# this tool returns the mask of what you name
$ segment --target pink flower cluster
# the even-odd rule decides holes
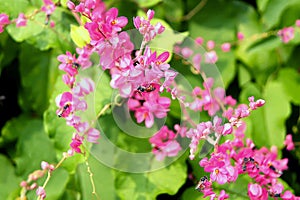
[[[16,24],[16,27],[23,27],[27,25],[28,17],[26,17],[24,13],[19,13],[18,18],[11,20],[9,20],[9,16],[8,15],[4,13],[0,13],[0,32],[1,34],[4,30],[4,27],[9,24],[14,23]],[[46,14],[46,19],[45,24],[48,24],[51,14],[55,11],[56,7],[52,0],[43,0],[43,4],[39,11],[45,12]],[[52,27],[54,26],[53,23],[55,22],[52,22]]]
[[[194,101],[190,103],[188,103],[188,107],[192,110],[197,111],[207,111],[210,116],[215,116],[216,112],[220,110],[220,102],[222,102],[222,104],[227,105],[233,106],[236,104],[236,100],[234,100],[231,96],[227,96],[225,95],[225,91],[224,89],[219,87],[214,89],[212,93],[212,89],[214,82],[215,81],[211,78],[207,78],[207,79],[203,84],[203,90],[199,87],[195,87],[193,91],[193,97]]]
[[[216,182],[219,184],[223,184],[235,181],[240,174],[247,174],[253,181],[253,183],[249,183],[248,188],[248,194],[251,200],[262,199],[268,199],[268,197],[280,197],[283,199],[299,199],[287,190],[284,193],[284,187],[277,179],[282,175],[282,171],[287,170],[287,159],[278,160],[277,148],[273,148],[270,150],[264,147],[260,149],[256,149],[253,142],[248,138],[244,143],[244,136],[239,132],[244,132],[241,128],[234,130],[234,138],[232,141],[228,140],[224,143],[216,147],[214,152],[210,155],[210,159],[204,157],[199,163],[199,165],[204,168],[204,171],[210,174],[209,182]],[[212,184],[205,185],[202,185],[200,191],[204,193],[204,196],[210,196],[213,200],[216,195],[212,189]]]
[[[95,86],[93,81],[89,78],[82,78],[80,82],[77,83],[72,87],[70,92],[65,92],[61,94],[56,97],[56,103],[59,108],[56,112],[58,116],[66,119],[66,123],[70,126],[73,126],[76,130],[72,139],[72,143],[70,144],[71,148],[71,152],[69,152],[70,156],[74,152],[81,153],[80,146],[83,142],[84,136],[87,141],[92,143],[96,143],[101,133],[96,129],[91,127],[91,125],[87,122],[83,122],[79,116],[75,115],[76,111],[85,111],[87,108],[87,104],[84,97],[94,91]]]
[[[172,157],[177,156],[178,152],[181,150],[181,146],[180,145],[176,140],[176,134],[171,130],[169,130],[167,126],[163,126],[155,135],[150,138],[150,140],[149,140],[153,147],[153,149],[152,151],[158,161],[162,161],[165,157]]]

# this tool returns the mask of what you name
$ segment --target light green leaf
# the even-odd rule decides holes
[[[19,14],[20,13],[25,11],[29,5],[29,1],[27,0],[12,0],[14,1],[1,0],[0,3],[0,13],[5,13],[9,15],[11,19],[12,18],[17,18]]]
[[[96,159],[91,155],[88,159],[89,165],[91,170],[93,174],[93,178],[97,195],[102,199],[117,199],[116,196],[116,191],[114,185],[114,178],[113,169],[104,165]],[[87,167],[85,163],[81,163],[78,167],[76,175],[77,175],[82,193],[82,199],[86,200],[91,199],[96,196],[92,196],[92,184],[89,176]]]
[[[21,42],[32,37],[36,36],[42,32],[45,28],[43,25],[45,18],[45,14],[41,12],[39,13],[37,13],[32,19],[27,21],[27,25],[26,26],[17,28],[15,24],[13,23],[7,26],[7,30],[8,32],[15,41],[20,42]],[[33,10],[30,11],[33,12]]]
[[[14,167],[8,158],[1,154],[0,155],[0,168],[2,172],[1,174],[0,172],[0,188],[1,186],[0,195],[0,199],[12,200],[16,198],[17,197],[12,198],[11,196],[10,198],[8,197],[13,195],[11,195],[14,191],[14,193],[19,190],[19,185],[21,181],[21,179],[16,176]]]
[[[260,147],[265,146],[270,147],[275,144],[279,148],[283,146],[283,142],[286,134],[285,121],[291,113],[290,108],[289,99],[286,95],[281,83],[276,81],[269,81],[265,87],[261,97],[258,92],[260,91],[251,89],[254,87],[249,87],[248,89],[243,91],[241,95],[241,99],[244,99],[243,102],[246,102],[248,97],[254,95],[255,99],[262,98],[266,101],[265,105],[252,112],[248,120],[251,120],[252,127],[251,130],[252,130],[251,137],[257,146]]]
[[[289,7],[299,7],[299,1],[297,0],[281,1],[283,0],[271,0],[273,1],[268,1],[268,2],[263,13],[262,14],[262,21],[266,27],[268,29],[272,28],[279,23],[280,19],[281,21],[282,12]]]
[[[251,80],[251,76],[248,70],[246,69],[245,68],[243,65],[239,64],[238,67],[238,76],[239,86],[241,87],[245,84],[249,82]]]
[[[138,5],[139,7],[143,8],[147,8],[155,5],[161,2],[163,0],[150,0],[152,1],[146,0],[134,0]]]
[[[290,106],[288,99],[289,98],[285,95],[283,87],[281,83],[277,82],[270,82],[272,81],[268,82],[264,91],[263,95],[265,99],[266,103],[265,107],[263,108],[265,111],[265,116],[267,132],[269,136],[270,145],[271,144],[278,146],[276,147],[281,147],[283,146],[283,142],[286,134],[285,122],[288,117],[289,116],[291,111]]]
[[[287,96],[291,99],[292,102],[296,104],[300,104],[300,93],[294,91],[300,91],[300,76],[298,72],[294,69],[290,68],[284,68],[279,71],[278,79],[281,83]]]
[[[65,190],[68,182],[69,180],[69,176],[68,172],[64,169],[62,168],[58,168],[53,172],[50,180],[45,189],[46,190],[47,198],[52,199],[59,199],[59,197],[61,197]]]
[[[184,184],[187,174],[186,172],[187,168],[183,161],[178,160],[167,167],[157,171],[141,174],[120,173],[117,175],[116,186],[119,197],[123,200],[127,200],[146,199],[155,199],[156,196],[163,193],[174,194],[178,191],[178,189]]]
[[[83,26],[79,26],[73,25],[71,23],[71,30],[70,34],[73,41],[77,46],[81,48],[90,42],[90,38],[89,33]]]

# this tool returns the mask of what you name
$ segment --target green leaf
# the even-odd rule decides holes
[[[300,91],[300,75],[295,69],[289,68],[285,68],[280,70],[278,75],[278,79],[281,83],[287,96],[291,99],[292,102],[296,104],[300,104],[300,93],[294,91]]]
[[[44,28],[42,32],[41,32],[37,35],[28,39],[28,43],[32,44],[33,45],[37,48],[41,50],[47,50],[51,48],[58,49],[60,49],[62,52],[69,51],[74,48],[74,44],[72,42],[70,35],[70,24],[76,23],[75,22],[75,20],[73,16],[63,8],[57,6],[55,11],[51,16],[50,21],[51,21],[55,22],[55,26],[53,28],[49,25],[51,24],[45,25],[43,25]],[[45,24],[45,17],[41,23]]]
[[[274,36],[273,36],[259,40],[251,41],[250,40],[240,45],[237,51],[237,57],[251,70],[251,74],[255,75],[254,77],[259,84],[264,85],[271,73],[273,73],[281,63],[286,61],[289,57],[289,56],[293,49],[293,47],[287,45],[283,45],[279,38]]]
[[[116,185],[118,196],[123,200],[129,199],[133,200],[138,199],[150,199],[148,200],[154,199],[159,194],[166,193],[171,194],[175,194],[178,190],[184,183],[187,176],[186,172],[187,168],[183,161],[178,160],[167,167],[156,171],[142,174],[119,173],[117,176]]]
[[[204,43],[203,48],[208,51],[205,47],[205,43],[210,40],[215,41],[216,45],[215,50],[219,58],[216,65],[221,73],[225,87],[228,86],[235,76],[235,62],[234,45],[231,52],[226,53],[222,52],[220,46],[225,42],[231,42],[236,40],[236,30],[244,30],[248,34],[252,33],[254,29],[255,30],[259,29],[258,24],[258,19],[257,14],[253,8],[247,4],[242,2],[234,1],[208,1],[202,9],[197,14],[193,16],[189,22],[189,29],[191,38],[196,38],[200,36],[204,39]],[[217,10],[222,10],[222,12],[214,12]],[[194,2],[190,9],[194,8]]]
[[[71,30],[70,34],[73,41],[77,46],[81,48],[87,44],[89,44],[90,40],[89,32],[82,26],[76,26],[71,24]]]
[[[243,65],[239,64],[238,67],[238,76],[239,86],[241,87],[245,84],[249,82],[251,80],[251,76],[249,72]]]
[[[299,1],[297,0],[282,1],[280,0],[271,0],[273,1],[268,1],[268,2],[263,13],[262,14],[262,21],[266,27],[267,29],[267,30],[274,27],[274,26],[278,24],[282,16],[282,12],[289,7],[299,7]]]
[[[95,186],[96,191],[98,195],[101,199],[117,199],[116,196],[116,191],[114,185],[114,176],[113,169],[104,165],[93,157],[91,154],[88,160],[88,164],[89,162],[90,169],[93,174],[93,178]],[[90,180],[87,167],[85,163],[81,163],[78,167],[76,175],[78,176],[79,180],[80,187],[82,192],[82,199],[93,199],[92,190],[92,184]]]
[[[61,197],[64,192],[66,187],[69,180],[69,176],[68,172],[64,169],[62,168],[58,168],[52,173],[51,178],[47,185],[45,189],[46,190],[47,198],[50,199],[59,199],[59,197]]]
[[[252,127],[251,130],[252,130],[251,137],[257,146],[261,147],[264,146],[270,147],[275,144],[279,148],[283,146],[283,142],[286,134],[285,121],[291,113],[290,109],[289,98],[285,94],[283,87],[281,83],[276,81],[268,81],[261,96],[258,90],[253,88],[253,86],[249,87],[242,92],[241,97],[242,101],[246,103],[248,97],[254,95],[255,99],[262,98],[266,101],[264,106],[253,111],[248,119],[251,120]]]
[[[48,88],[50,83],[48,82],[49,76],[49,72],[52,70],[57,70],[56,67],[50,65],[50,56],[49,52],[42,52],[25,43],[21,47],[21,52],[19,57],[20,61],[20,68],[21,80],[22,88],[20,92],[20,97],[19,99],[20,105],[24,111],[34,111],[40,115],[41,115],[48,106],[49,93]]]
[[[45,19],[45,14],[43,13],[37,13],[32,20],[28,20],[26,26],[17,28],[14,23],[7,26],[7,30],[10,35],[15,41],[20,42],[21,42],[32,37],[36,36],[41,33],[44,29],[43,25],[42,24]],[[33,10],[30,11],[33,12]]]
[[[13,41],[11,37],[6,33],[8,32],[4,32],[0,34],[0,75],[3,68],[12,62],[12,60],[16,58],[17,56],[18,47],[17,43]]]
[[[134,0],[138,5],[139,7],[143,8],[147,8],[155,5],[163,1],[161,0],[151,0],[153,1],[145,0]]]
[[[56,161],[55,156],[55,151],[54,146],[50,139],[47,136],[44,130],[42,121],[37,119],[26,122],[28,123],[23,123],[23,121],[18,121],[18,124],[16,124],[21,130],[18,134],[20,135],[16,146],[16,154],[14,158],[17,168],[17,174],[23,174],[26,176],[33,171],[37,169],[40,169],[40,165],[41,161],[46,161],[52,163]]]
[[[4,144],[6,144],[14,141],[18,139],[18,138],[22,132],[24,127],[23,126],[22,124],[26,124],[31,122],[32,118],[29,116],[25,114],[23,114],[6,122],[5,126],[2,128],[1,133],[1,137],[3,140]],[[2,143],[1,145],[3,145]]]
[[[268,3],[270,0],[256,0],[257,5],[260,12],[264,12]]]
[[[12,18],[17,18],[19,14],[19,13],[24,12],[29,5],[28,6],[29,2],[28,0],[15,0],[11,1],[1,0],[0,3],[0,13],[5,13],[9,15],[11,19]]]
[[[8,158],[1,154],[0,155],[0,168],[2,172],[1,174],[0,172],[0,188],[1,186],[0,195],[0,199],[12,200],[16,198],[9,197],[14,191],[14,193],[19,190],[19,185],[21,181],[21,179],[16,176],[14,167]]]
[[[284,92],[282,84],[281,84],[277,82],[270,82],[272,81],[268,82],[264,91],[263,95],[265,99],[266,103],[265,107],[263,108],[265,111],[265,116],[267,132],[269,136],[270,145],[271,144],[278,146],[276,147],[281,147],[283,146],[283,142],[286,134],[285,121],[288,117],[289,116],[291,111],[289,102],[287,97]]]

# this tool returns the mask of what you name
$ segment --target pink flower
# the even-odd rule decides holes
[[[209,40],[208,42],[207,40],[207,49],[210,50],[214,49],[215,45],[215,42],[213,40]]]
[[[41,12],[42,11],[46,13],[46,15],[50,15],[54,12],[56,7],[54,3],[53,4],[52,0],[43,0],[44,4],[41,8]]]
[[[75,134],[74,135],[72,139],[72,143],[71,141],[70,146],[72,150],[78,153],[82,153],[80,147],[83,142],[84,138],[78,134],[77,133]]]
[[[262,199],[260,200],[267,199],[268,199],[268,194],[265,188],[262,188],[259,184],[255,183],[255,184],[250,183],[249,185],[248,183],[248,194],[251,200],[257,200]]]
[[[19,27],[26,26],[27,22],[26,15],[25,17],[24,13],[20,13],[17,19],[16,20],[16,26]]]
[[[242,32],[238,32],[237,35],[238,40],[243,40],[244,38],[244,34]]]
[[[74,10],[75,8],[75,4],[70,0],[68,0],[67,5],[67,6],[70,10]]]
[[[181,49],[181,53],[184,58],[186,59],[190,57],[193,53],[193,50],[187,47],[185,47]]]
[[[81,96],[82,97],[89,94],[89,93],[93,92],[95,88],[95,84],[92,79],[88,78],[83,78],[72,90],[73,94],[77,96]]]
[[[289,149],[289,151],[292,150],[296,149],[295,148],[292,136],[293,135],[289,134],[288,135],[287,134],[284,142],[284,146],[285,144],[288,151]]]
[[[193,67],[199,72],[200,72],[201,66],[202,57],[200,53],[196,53],[198,54],[195,54],[192,61],[193,61],[192,64],[193,62]]]
[[[292,27],[286,27],[278,31],[278,35],[281,39],[283,43],[287,43],[294,38],[294,28]]]
[[[4,30],[4,28],[3,30],[4,26],[10,23],[9,18],[9,16],[7,14],[3,13],[1,13],[0,16],[0,32],[1,34]]]
[[[85,133],[87,136],[87,141],[93,143],[97,143],[98,138],[99,140],[100,134],[100,133],[97,129],[93,128],[89,128],[87,132]]]
[[[218,200],[222,200],[227,199],[230,197],[228,196],[230,195],[226,194],[225,190],[221,190],[221,191],[218,197]]]
[[[144,41],[147,42],[151,41],[157,34],[161,34],[165,29],[165,28],[159,21],[155,26],[151,25],[150,21],[153,19],[154,15],[154,11],[153,10],[149,10],[148,9],[147,14],[148,19],[144,19],[143,17],[138,16],[133,19],[134,23],[134,25],[144,37]]]
[[[202,45],[204,41],[205,40],[201,37],[197,37],[195,40],[195,43],[199,45]]]
[[[213,64],[217,62],[218,58],[218,57],[215,51],[208,51],[210,52],[206,52],[205,55],[205,61],[206,63],[210,63]]]
[[[254,101],[254,97],[252,96],[248,98],[248,99],[250,103],[249,102],[249,107],[253,110],[255,110],[259,107],[263,106],[265,104],[265,100],[261,99],[259,99],[256,101]]]
[[[157,133],[150,138],[150,140],[149,140],[153,147],[154,147],[152,151],[158,161],[162,161],[165,157],[172,157],[177,156],[178,152],[181,150],[181,146],[180,145],[175,139],[175,133],[171,130],[169,130],[167,126],[163,126]]]
[[[231,48],[231,44],[229,43],[223,43],[221,46],[222,51],[225,52],[229,52]]]
[[[226,183],[228,179],[227,178],[227,171],[223,168],[215,168],[211,174],[210,176],[212,181],[215,181],[219,183],[220,184],[224,184]]]
[[[284,200],[295,200],[295,197],[291,191],[287,190],[287,192],[286,190],[282,196],[281,194],[281,198]]]
[[[300,19],[297,19],[295,23],[296,26],[299,27],[300,27]]]
[[[37,190],[36,191],[36,195],[39,196],[40,199],[42,200],[46,198],[46,193],[43,187],[39,186]]]
[[[56,114],[60,117],[65,117],[69,116],[69,115],[73,110],[73,95],[69,92],[65,92],[57,96],[55,100],[56,104],[59,108],[56,112]]]
[[[70,77],[74,76],[78,74],[78,70],[76,66],[74,66],[77,62],[75,55],[73,55],[69,52],[67,51],[65,55],[63,54],[59,55],[56,59],[62,63],[59,65],[59,69],[65,71]]]
[[[128,22],[127,18],[123,16],[119,17],[118,16],[118,9],[116,8],[112,8],[105,13],[106,23],[104,25],[106,26],[105,29],[110,30],[112,32],[118,32],[122,30],[122,29]]]

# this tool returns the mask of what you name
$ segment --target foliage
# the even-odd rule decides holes
[[[267,102],[263,107],[253,112],[249,118],[245,119],[247,126],[246,135],[253,140],[258,148],[277,146],[280,156],[289,158],[289,171],[285,171],[281,180],[287,188],[294,190],[294,194],[300,195],[300,178],[297,172],[299,165],[300,152],[298,148],[293,151],[286,151],[284,143],[287,134],[292,134],[295,141],[299,141],[300,71],[300,61],[298,55],[300,51],[300,27],[295,25],[295,21],[300,18],[300,3],[296,0],[285,1],[279,0],[252,1],[234,0],[195,1],[189,0],[158,0],[152,1],[138,0],[104,1],[108,7],[115,7],[119,9],[119,15],[128,17],[128,24],[124,29],[129,30],[134,28],[132,18],[151,8],[155,11],[154,23],[160,22],[167,27],[168,38],[158,37],[149,44],[154,49],[163,43],[166,45],[160,53],[166,50],[171,51],[174,45],[188,37],[194,39],[200,37],[204,39],[203,47],[211,39],[216,43],[215,50],[218,56],[217,66],[222,78],[227,95],[231,95],[241,103],[248,103],[248,97],[253,96],[257,99],[262,98]],[[57,163],[62,157],[62,153],[67,151],[72,140],[73,129],[65,124],[65,120],[57,117],[55,100],[56,96],[68,89],[61,79],[63,73],[58,69],[59,63],[57,57],[67,51],[74,53],[77,46],[81,47],[90,42],[88,32],[78,22],[66,5],[66,1],[54,1],[59,5],[50,18],[55,23],[54,27],[45,24],[45,13],[39,12],[33,15],[43,4],[43,0],[16,0],[10,1],[0,0],[0,13],[5,13],[16,19],[21,12],[31,16],[26,26],[17,28],[13,23],[6,26],[4,32],[0,34],[0,94],[2,98],[0,104],[1,119],[0,154],[0,199],[15,199],[20,193],[20,182],[27,179],[28,175],[35,170],[40,169],[40,162]],[[92,153],[88,156],[89,167],[82,156],[76,155],[67,159],[59,170],[55,172],[46,188],[48,199],[92,199],[92,189],[87,171],[90,166],[94,176],[96,189],[101,199],[202,199],[202,194],[194,190],[196,182],[188,176],[192,173],[196,180],[200,179],[205,173],[199,166],[200,157],[190,162],[187,151],[176,161],[164,168],[153,171],[141,173],[122,172],[107,166]],[[152,149],[147,138],[136,138],[126,134],[124,130],[119,129],[113,116],[113,111],[107,110],[98,121],[103,131],[107,134],[103,139],[109,138],[118,148],[133,152],[148,152]],[[80,71],[92,77],[96,84],[96,93],[88,100],[94,105],[86,114],[87,120],[95,117],[115,96],[116,91],[109,87],[110,75],[98,67],[99,59],[98,55],[92,55],[92,69],[88,72]],[[217,187],[219,191],[226,188],[229,195],[235,199],[247,199],[248,177],[244,177],[234,184]],[[186,78],[193,87],[202,83],[199,76],[194,76],[183,62],[173,55],[169,60],[170,65]],[[295,37],[286,44],[277,34],[278,30],[291,26],[295,27]],[[171,125],[180,120],[179,104],[172,103],[170,114],[166,119],[166,124]],[[222,52],[221,45],[228,42],[232,45],[230,52]],[[107,152],[107,156],[116,161],[121,155],[114,152]],[[239,32],[244,34],[243,41],[236,38]],[[32,190],[28,195],[28,199],[36,199]],[[200,120],[210,118],[201,113]]]

